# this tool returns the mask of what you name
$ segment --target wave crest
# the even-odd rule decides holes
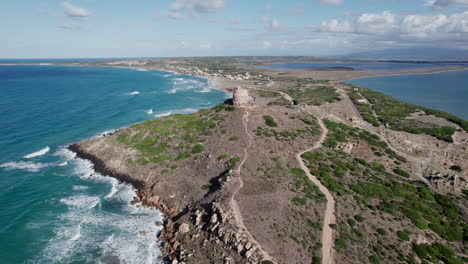
[[[29,154],[24,156],[23,158],[29,159],[32,158],[44,155],[50,151],[50,149],[48,146],[40,150]]]

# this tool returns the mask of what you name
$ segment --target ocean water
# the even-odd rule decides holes
[[[382,70],[401,71],[405,71],[413,69],[424,68],[456,67],[468,67],[468,62],[457,63],[453,63],[442,62],[438,63],[434,62],[430,63],[416,63],[394,62],[336,62],[330,63],[324,62],[322,63],[291,63],[271,65],[263,66],[259,66],[259,68],[286,69],[312,69],[317,68],[340,67],[349,67],[355,70]]]
[[[465,119],[468,119],[468,70],[463,71],[452,71],[427,74],[405,75],[399,75],[375,77],[369,77],[351,80],[345,82],[368,88],[391,96],[399,100],[431,108],[448,112]]]
[[[163,217],[157,209],[141,208],[128,204],[136,194],[133,187],[106,176],[96,173],[89,162],[78,158],[65,148],[68,144],[100,135],[106,131],[127,126],[133,123],[175,113],[188,113],[223,102],[228,97],[226,93],[211,88],[206,79],[163,72],[104,67],[32,66],[0,66],[0,263],[159,263],[160,250],[156,235],[159,229],[154,223]]]

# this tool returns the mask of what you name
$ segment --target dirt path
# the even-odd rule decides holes
[[[431,150],[427,159],[416,157],[399,150],[394,147],[382,132],[386,128],[382,127],[377,128],[373,126],[364,120],[360,114],[358,110],[352,101],[349,96],[343,88],[343,85],[338,85],[337,90],[341,96],[352,105],[354,110],[359,118],[361,122],[353,124],[360,128],[372,132],[377,135],[387,144],[389,149],[393,150],[394,152],[408,160],[414,162],[416,170],[416,175],[420,180],[424,182],[430,187],[431,187],[428,181],[424,178],[423,173],[424,169],[430,164],[433,158],[433,151]]]
[[[320,118],[317,117],[318,122],[323,131],[321,136],[318,142],[312,147],[308,149],[302,151],[296,154],[296,159],[301,167],[305,172],[309,178],[314,184],[318,186],[320,191],[324,194],[327,200],[326,207],[324,215],[323,223],[322,238],[322,264],[333,264],[333,245],[334,243],[332,235],[333,230],[329,225],[335,223],[334,209],[335,207],[335,201],[329,190],[324,186],[321,183],[317,178],[310,173],[310,171],[303,161],[302,156],[305,153],[321,147],[327,136],[328,130]]]
[[[248,137],[248,146],[244,150],[244,156],[240,163],[235,171],[235,175],[236,175],[239,182],[239,186],[234,191],[230,201],[230,205],[233,211],[233,216],[235,223],[239,228],[241,233],[247,238],[250,243],[256,247],[264,260],[270,260],[276,263],[273,257],[271,257],[253,237],[247,228],[244,223],[243,217],[241,213],[237,202],[235,199],[235,197],[238,192],[243,186],[243,182],[241,176],[241,171],[244,164],[248,157],[248,150],[252,144],[252,135],[249,133],[247,125],[249,121],[249,107],[244,107],[245,111],[242,122],[245,132]]]

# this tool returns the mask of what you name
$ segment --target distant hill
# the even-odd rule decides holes
[[[437,48],[422,48],[420,47],[418,48],[392,49],[368,51],[344,55],[339,57],[354,59],[358,58],[363,59],[392,59],[409,60],[420,59],[435,60],[433,59],[442,60],[468,60],[468,50],[457,49]]]

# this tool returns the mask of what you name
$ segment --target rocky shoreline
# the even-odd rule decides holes
[[[134,179],[129,175],[118,172],[108,167],[102,159],[80,147],[80,143],[76,143],[69,146],[69,150],[75,153],[77,157],[91,161],[96,172],[101,173],[132,185],[137,189],[137,195],[131,203],[140,206],[155,207],[164,214],[164,221],[159,221],[154,224],[164,227],[157,236],[161,242],[162,260],[174,264],[185,263],[189,260],[196,263],[195,253],[212,248],[214,257],[227,264],[236,263],[261,263],[263,260],[258,249],[244,237],[240,233],[232,222],[233,217],[223,203],[224,197],[216,194],[205,200],[188,206],[182,210],[166,205],[164,197],[160,197],[153,194],[151,189],[142,182]],[[222,185],[229,185],[229,181],[220,183]]]
[[[76,156],[82,159],[89,160],[93,165],[94,170],[99,173],[109,176],[130,184],[137,189],[137,195],[132,202],[131,204],[140,203],[144,206],[154,207],[161,211],[165,216],[165,222],[157,222],[156,224],[165,228],[158,234],[158,237],[161,241],[163,243],[161,248],[165,259],[174,262],[174,260],[180,260],[181,258],[180,242],[176,241],[175,236],[176,233],[175,228],[175,223],[172,221],[175,216],[175,209],[170,208],[159,200],[157,196],[151,196],[148,191],[143,182],[134,179],[129,175],[123,174],[107,167],[104,161],[100,159],[96,156],[82,149],[77,143],[68,146],[68,149],[76,154]]]

